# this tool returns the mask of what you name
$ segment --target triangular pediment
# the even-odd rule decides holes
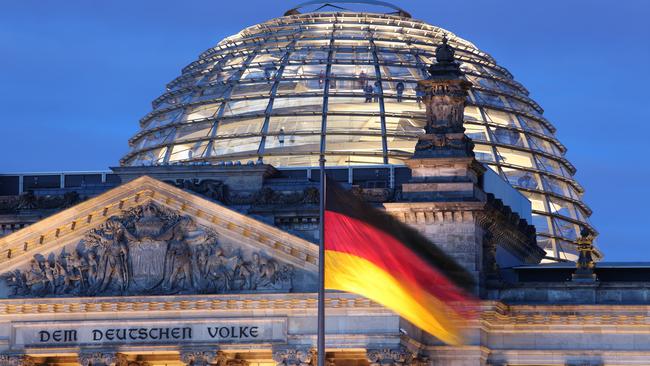
[[[315,244],[204,198],[151,178],[145,175],[0,239],[0,297],[99,296],[150,294],[173,294],[312,291],[316,278],[318,249]]]

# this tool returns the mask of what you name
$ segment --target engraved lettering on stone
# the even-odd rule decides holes
[[[46,256],[36,255],[26,269],[19,269],[2,274],[0,278],[13,290],[12,297],[81,296],[149,294],[186,294],[195,293],[210,294],[261,291],[291,291],[294,272],[292,265],[283,264],[258,252],[243,254],[240,250],[220,245],[217,233],[207,228],[198,226],[191,218],[149,203],[129,210],[122,215],[109,218],[104,224],[88,233],[73,250],[64,250]]]
[[[104,325],[92,326],[87,326],[83,324],[67,324],[52,328],[42,327],[36,327],[31,324],[17,326],[14,333],[18,343],[31,346],[54,345],[79,345],[151,343],[158,343],[189,344],[197,342],[239,343],[250,342],[278,342],[286,339],[286,319],[261,320],[237,319],[228,318],[221,321],[196,320],[181,324],[173,321],[156,324],[139,323],[122,324],[118,325],[108,322]]]

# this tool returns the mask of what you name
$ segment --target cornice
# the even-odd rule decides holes
[[[282,294],[191,295],[173,296],[153,296],[56,298],[40,299],[10,299],[0,300],[0,319],[15,320],[17,316],[43,316],[56,317],[60,315],[68,318],[75,315],[86,316],[114,316],[117,312],[124,316],[155,312],[159,316],[176,316],[180,312],[186,314],[208,312],[217,315],[257,314],[270,315],[274,313],[298,313],[304,316],[315,316],[317,307],[317,293]],[[480,306],[480,316],[470,327],[479,327],[490,331],[523,332],[541,331],[550,332],[589,332],[591,326],[595,331],[605,328],[624,332],[650,334],[650,305],[507,305],[497,301],[483,301]],[[326,309],[332,315],[337,314],[396,315],[391,311],[372,301],[357,295],[340,293],[332,293],[326,297]]]
[[[558,332],[589,332],[588,327],[617,329],[624,332],[629,332],[650,334],[650,305],[595,305],[591,304],[579,305],[508,305],[498,302],[489,303],[483,302],[481,310],[481,325],[492,331],[497,330],[511,332],[549,331]]]
[[[483,202],[392,202],[382,203],[388,212],[399,220],[406,223],[413,224],[427,224],[439,222],[467,222],[474,221],[477,214],[484,209],[486,204]]]
[[[109,314],[113,316],[116,312],[125,315],[145,312],[168,313],[189,312],[222,311],[234,313],[243,312],[279,311],[284,312],[300,311],[315,316],[317,307],[317,294],[313,293],[294,294],[288,293],[281,294],[257,294],[150,296],[98,297],[9,299],[0,300],[0,319],[5,318],[13,320],[16,315],[95,314]],[[389,310],[368,299],[352,294],[335,293],[327,296],[325,301],[327,309],[334,312],[352,310],[360,310],[377,314],[394,314]]]

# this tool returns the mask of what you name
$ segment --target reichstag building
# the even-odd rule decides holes
[[[574,178],[576,169],[565,157],[566,148],[555,136],[556,128],[523,85],[484,51],[447,30],[419,21],[405,9],[379,1],[308,1],[267,22],[250,26],[207,49],[166,86],[129,141],[130,151],[108,171],[0,174],[0,366],[34,365],[133,366],[181,365],[258,366],[315,366],[319,220],[319,157],[326,158],[326,174],[360,197],[420,231],[473,274],[481,302],[480,315],[469,325],[467,345],[451,347],[427,334],[389,310],[358,295],[332,291],[326,295],[326,362],[328,366],[541,365],[650,365],[650,264],[608,263],[593,241],[598,232],[588,222],[591,210],[582,200],[583,188]]]

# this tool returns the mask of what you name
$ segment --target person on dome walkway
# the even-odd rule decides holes
[[[381,83],[382,82],[379,81],[375,82],[373,90],[373,102],[378,102],[379,100],[379,96],[381,93]]]
[[[361,89],[365,89],[365,87],[367,84],[367,77],[368,79],[366,72],[362,70],[359,75],[358,78],[358,84]]]
[[[425,94],[421,87],[419,85],[415,87],[416,97],[416,101],[418,105],[418,108],[421,109],[421,106],[422,100]]]
[[[372,101],[373,92],[373,88],[371,85],[367,84],[366,85],[364,88],[365,102],[366,103],[371,103]]]
[[[398,82],[396,86],[397,98],[397,102],[400,103],[403,101],[404,84],[402,81]]]

